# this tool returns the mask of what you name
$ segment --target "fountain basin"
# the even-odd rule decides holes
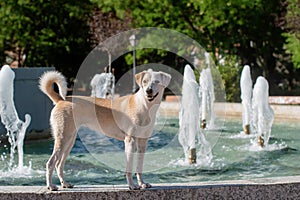
[[[149,198],[153,197],[195,198],[199,197],[208,198],[215,198],[219,197],[239,199],[247,197],[264,199],[290,197],[297,198],[300,180],[299,173],[298,151],[300,147],[300,137],[298,133],[300,129],[298,123],[291,121],[282,123],[280,119],[284,119],[277,116],[275,121],[271,143],[283,144],[282,148],[276,144],[273,149],[263,150],[253,149],[249,143],[251,136],[240,135],[241,127],[241,115],[237,114],[238,118],[229,118],[229,108],[236,112],[240,107],[240,114],[243,108],[237,104],[227,104],[216,103],[215,110],[226,108],[227,118],[220,137],[213,149],[214,161],[218,164],[213,167],[201,166],[190,166],[172,165],[152,171],[145,167],[145,180],[153,184],[153,188],[149,190],[137,191],[128,191],[123,173],[123,167],[117,170],[113,170],[109,167],[96,161],[87,151],[78,138],[66,164],[66,179],[75,184],[75,188],[70,190],[62,190],[57,193],[48,193],[45,186],[45,164],[49,158],[52,151],[53,141],[28,142],[24,144],[25,154],[25,165],[32,161],[32,171],[22,177],[1,173],[0,177],[0,199],[9,198],[25,197],[36,198],[59,198],[66,199],[78,197],[95,198],[100,197],[117,198],[142,197]],[[176,136],[178,129],[178,119],[168,116],[166,110],[168,109],[175,114],[180,106],[178,103],[162,103],[162,113],[168,119],[164,122],[166,130],[155,133],[150,141],[149,152],[166,145],[160,142],[171,140]],[[182,149],[178,143],[178,148],[166,149],[166,153],[151,159],[146,154],[145,165],[158,165],[169,156],[175,155],[183,158]],[[115,155],[123,159],[125,153],[121,151]],[[98,156],[106,160],[105,153]],[[55,175],[54,183],[58,184],[58,180]],[[299,106],[291,106],[292,111]],[[205,133],[212,136],[213,131]],[[120,164],[125,164],[121,159]]]
[[[270,140],[270,145],[263,149],[250,142],[255,138],[251,135],[246,135],[241,133],[241,121],[238,119],[231,119],[226,122],[226,126],[222,127],[218,130],[210,130],[204,133],[207,139],[212,145],[213,156],[212,163],[198,163],[194,165],[185,164],[182,160],[184,159],[184,153],[177,139],[178,133],[178,119],[169,119],[163,121],[163,129],[156,130],[150,139],[147,152],[145,156],[144,171],[144,179],[154,184],[163,183],[184,183],[210,181],[238,180],[246,180],[258,178],[268,178],[273,177],[296,176],[300,175],[299,170],[298,152],[300,148],[299,124],[295,122],[284,123],[280,122],[274,124],[273,134]],[[120,185],[125,184],[124,173],[125,166],[124,145],[121,141],[107,139],[96,133],[85,129],[81,129],[71,153],[66,163],[65,174],[67,180],[76,185],[100,185],[104,184],[113,185]],[[24,146],[24,165],[29,167],[23,170],[7,171],[4,159],[1,165],[0,174],[0,185],[45,185],[45,164],[51,155],[53,147],[53,140],[38,141],[28,141]],[[0,152],[7,152],[8,148],[0,144]],[[54,183],[59,185],[59,180],[54,176]],[[2,158],[8,154],[1,154]],[[221,130],[221,134],[217,133]]]

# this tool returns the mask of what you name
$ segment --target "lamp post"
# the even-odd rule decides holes
[[[135,46],[136,44],[135,40],[135,36],[134,34],[129,37],[130,44],[133,48],[133,85],[132,92],[133,94],[136,90],[136,83],[135,79],[136,69],[136,60],[135,62],[136,58]]]
[[[207,52],[205,52],[205,53],[206,67],[209,68],[210,68],[210,54]]]

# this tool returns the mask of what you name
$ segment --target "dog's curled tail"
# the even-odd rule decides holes
[[[67,83],[65,78],[60,72],[54,71],[47,71],[49,72],[45,72],[40,78],[39,85],[40,90],[48,96],[53,102],[55,104],[61,101],[65,100],[67,92]],[[58,87],[59,91],[59,94],[54,91],[53,86],[54,83],[56,83]]]

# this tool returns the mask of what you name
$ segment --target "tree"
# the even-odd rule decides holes
[[[281,27],[287,29],[287,32],[283,34],[286,38],[286,46],[287,52],[291,54],[293,63],[295,68],[300,68],[300,8],[299,1],[297,0],[287,0],[287,12],[284,19],[283,20],[283,27]]]
[[[77,71],[82,61],[91,48],[87,41],[89,37],[89,28],[87,22],[91,16],[93,5],[87,1],[76,1],[72,2],[65,0],[56,0],[50,1],[42,0],[38,1],[26,0],[20,1],[12,0],[0,1],[0,51],[2,55],[1,59],[3,64],[5,57],[4,51],[14,51],[15,48],[23,49],[27,57],[25,61],[25,65],[34,67],[47,66],[54,66],[69,77],[75,77]]]
[[[73,2],[66,0],[41,1],[24,0],[20,1],[14,0],[0,1],[0,61],[5,62],[5,53],[15,51],[15,55],[24,52],[27,56],[24,65],[29,66],[54,66],[69,77],[75,77],[78,69],[84,58],[97,43],[113,34],[135,27],[162,27],[178,31],[198,41],[214,58],[218,66],[219,55],[226,59],[234,58],[243,65],[248,63],[254,72],[254,76],[263,75],[270,81],[271,95],[287,80],[289,88],[293,89],[293,84],[300,79],[289,75],[295,75],[293,67],[283,47],[286,41],[286,48],[291,54],[295,67],[300,63],[298,54],[299,30],[298,25],[283,27],[274,22],[288,9],[287,24],[299,21],[299,6],[296,0],[288,0],[288,7],[284,6],[284,0],[194,0],[142,0],[138,1],[124,0],[120,1],[104,0],[77,1]],[[152,50],[137,51],[138,62],[145,63],[152,59],[163,64],[169,64],[181,71],[186,63],[183,58],[166,51]],[[130,56],[126,56],[127,65],[131,62]],[[124,57],[117,61],[124,65]],[[288,35],[283,35],[288,29]],[[229,70],[219,70],[224,72]]]
[[[117,61],[113,61],[111,57],[115,54],[114,49],[123,41],[117,41],[119,42],[113,41],[107,41],[107,39],[121,32],[125,31],[130,30],[132,26],[132,22],[131,18],[127,15],[122,19],[117,16],[115,12],[107,12],[105,13],[98,9],[100,8],[94,8],[93,15],[88,24],[89,24],[91,37],[90,36],[89,40],[93,48],[94,47],[99,48],[100,51],[104,51],[107,53],[109,70],[113,69],[112,62],[119,66],[121,65],[123,70],[125,70],[121,72],[120,70],[114,72],[118,79],[127,69],[124,65],[124,58],[117,59]],[[101,45],[105,40],[105,45]],[[123,64],[119,61],[123,61]],[[99,71],[99,73],[101,72],[103,71]]]
[[[284,30],[276,25],[275,21],[285,8],[281,5],[283,0],[225,0],[183,0],[179,1],[165,0],[145,0],[137,1],[125,0],[116,2],[109,0],[93,0],[91,1],[97,3],[102,12],[115,12],[120,18],[129,13],[133,21],[133,27],[161,27],[173,29],[185,34],[198,41],[213,56],[216,63],[218,64],[218,54],[229,59],[237,55],[242,65],[246,64],[250,65],[254,73],[254,79],[259,75],[264,75],[270,82],[270,88],[272,89],[278,86],[281,76],[278,68],[283,67],[289,70],[291,67],[289,62],[282,63],[280,58],[284,57],[285,51],[283,47],[285,40],[282,34]]]

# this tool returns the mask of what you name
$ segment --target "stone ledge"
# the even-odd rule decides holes
[[[275,120],[282,121],[299,121],[300,119],[300,105],[273,105],[272,103],[271,107],[274,109]],[[214,105],[214,110],[217,117],[240,117],[241,120],[242,118],[242,104],[240,103],[227,103],[215,102]],[[180,106],[180,102],[162,102],[160,111],[159,111],[162,116],[173,117],[177,117],[179,116]]]
[[[72,189],[65,189],[54,192],[48,192],[45,186],[0,186],[0,199],[61,199],[65,200],[72,199],[129,199],[189,199],[288,199],[300,199],[300,176],[294,176],[292,177],[285,177],[261,179],[208,182],[188,183],[158,184],[154,184],[152,189],[133,191],[128,190],[126,185],[121,185],[116,186],[110,185],[96,185],[78,186]]]
[[[269,96],[269,103],[272,104],[276,104],[293,105],[299,105],[300,103],[300,96]],[[177,95],[179,96],[171,95],[167,95],[165,99],[166,102],[180,102],[181,100],[181,96]]]
[[[269,99],[269,103],[272,104],[276,104],[293,105],[299,105],[300,103],[300,96],[270,96]]]

